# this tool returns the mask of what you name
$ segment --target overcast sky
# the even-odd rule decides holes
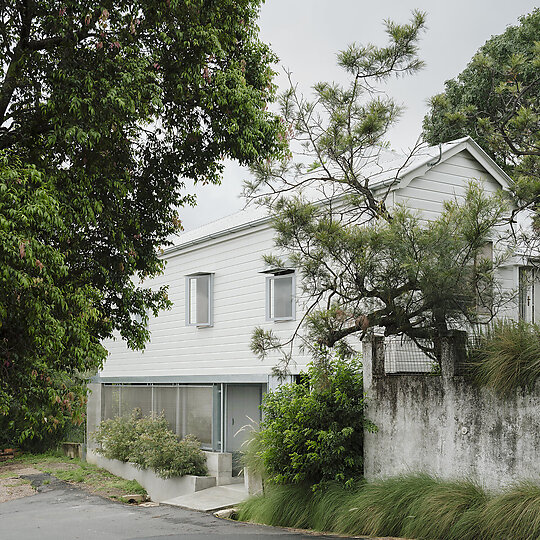
[[[421,130],[422,119],[427,111],[427,99],[443,90],[445,81],[458,75],[465,67],[479,47],[493,35],[501,34],[508,25],[516,25],[519,16],[529,13],[536,7],[536,2],[527,0],[415,0],[381,0],[368,2],[363,0],[266,0],[259,22],[261,39],[270,44],[281,60],[276,70],[282,73],[282,66],[292,71],[294,79],[305,94],[309,94],[311,86],[320,81],[345,81],[343,74],[335,63],[336,53],[352,42],[364,44],[370,42],[379,46],[387,43],[382,22],[387,18],[402,24],[408,20],[413,9],[419,9],[427,13],[427,31],[423,34],[420,46],[420,56],[426,63],[425,69],[413,76],[398,79],[389,85],[389,93],[406,108],[399,125],[391,131],[390,141],[394,150],[405,150],[414,144]],[[221,186],[201,186],[189,190],[197,193],[198,207],[181,209],[180,215],[186,231],[242,209],[244,201],[239,197],[243,180],[250,174],[233,163],[229,163]],[[286,88],[286,77],[281,73],[277,80],[281,90]]]

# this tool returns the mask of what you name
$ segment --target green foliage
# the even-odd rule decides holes
[[[266,480],[267,475],[263,457],[265,449],[265,445],[264,436],[260,429],[253,429],[248,437],[242,446],[242,451],[241,462],[243,466],[248,468],[251,472],[260,476]]]
[[[476,484],[469,481],[464,480],[449,482],[435,481],[427,484],[424,492],[419,495],[421,488],[412,487],[411,491],[417,490],[416,498],[410,507],[411,517],[406,518],[400,533],[408,537],[429,540],[437,540],[441,538],[448,538],[452,540],[475,540],[481,537],[480,513],[490,499],[489,495]]]
[[[331,481],[336,481],[349,484],[362,474],[362,444],[364,428],[374,429],[373,425],[363,418],[364,401],[361,376],[358,361],[333,358],[328,361],[325,371],[312,365],[304,378],[299,384],[283,385],[273,392],[267,393],[262,404],[263,418],[259,431],[247,448],[248,462],[258,470],[264,469],[265,476],[271,483],[316,484]]]
[[[503,34],[491,38],[480,48],[464,71],[457,78],[445,82],[445,92],[431,98],[431,109],[424,119],[424,137],[432,144],[443,142],[467,135],[472,136],[516,182],[516,192],[523,205],[537,208],[540,191],[540,156],[538,150],[540,142],[540,100],[540,9],[535,9],[532,13],[521,17],[519,25],[508,27]]]
[[[182,177],[205,183],[219,183],[224,157],[247,163],[282,150],[276,136],[282,130],[276,117],[265,109],[274,94],[272,65],[277,57],[258,39],[256,22],[261,0],[178,1],[174,0],[106,0],[97,4],[85,1],[30,0],[0,3],[0,52],[3,74],[0,86],[0,217],[2,277],[0,283],[0,427],[14,442],[42,438],[65,422],[54,400],[66,401],[63,384],[77,397],[68,399],[79,418],[82,408],[74,405],[84,394],[85,373],[99,368],[105,353],[99,342],[118,331],[131,347],[142,348],[149,335],[145,324],[149,314],[171,306],[165,288],[151,290],[140,286],[140,281],[163,270],[159,251],[182,226],[176,210],[184,204],[194,204],[194,198],[185,192]]]
[[[400,181],[399,175],[410,163],[410,156],[389,170],[385,162],[397,159],[386,154],[388,129],[398,120],[400,107],[377,86],[391,77],[415,72],[423,65],[417,56],[417,44],[425,23],[425,14],[414,12],[410,22],[403,25],[387,22],[388,45],[381,47],[352,45],[338,55],[338,63],[350,77],[349,84],[318,83],[314,88],[314,100],[310,101],[298,94],[294,83],[281,99],[282,114],[289,129],[288,136],[300,149],[302,160],[296,163],[292,158],[259,162],[253,168],[254,180],[245,186],[246,195],[270,207],[276,232],[275,243],[277,250],[297,270],[306,306],[307,341],[331,347],[354,334],[361,338],[375,327],[383,327],[386,335],[404,335],[419,343],[443,337],[456,325],[486,321],[493,317],[507,296],[495,294],[501,290],[493,276],[499,260],[480,264],[482,248],[492,237],[494,227],[502,222],[509,208],[501,194],[489,195],[479,184],[471,184],[463,201],[448,201],[442,215],[426,223],[425,218],[401,205],[387,205],[388,198]],[[266,330],[255,329],[251,349],[262,357],[271,349],[283,352],[283,371],[292,357],[278,338]],[[267,261],[277,261],[277,257],[266,257]]]
[[[301,485],[266,485],[264,495],[255,496],[241,503],[238,508],[238,519],[242,521],[248,521],[275,526],[302,528],[308,529],[312,528],[312,504],[313,494],[311,490]]]
[[[523,387],[532,389],[540,377],[540,328],[536,325],[523,321],[499,320],[489,327],[470,351],[470,370],[473,377],[478,384],[491,388],[501,396],[507,396],[514,392],[516,388]]]
[[[118,498],[117,493],[128,494],[136,494],[147,495],[146,491],[137,481],[120,478],[97,466],[81,460],[77,458],[69,458],[60,453],[47,452],[47,453],[33,455],[27,454],[23,454],[17,458],[17,460],[31,464],[36,468],[46,473],[53,475],[59,479],[67,482],[82,483],[94,493],[113,498]],[[65,469],[59,464],[66,462],[67,466]],[[50,466],[54,464],[54,468]]]
[[[52,236],[68,232],[60,215],[59,202],[50,193],[50,182],[34,166],[23,166],[20,159],[10,152],[0,150],[0,300],[0,444],[42,448],[58,442],[65,430],[83,422],[86,402],[86,373],[100,367],[106,352],[90,330],[99,316],[96,307],[102,294],[90,285],[69,280],[70,268],[65,252],[48,241]]]
[[[496,539],[512,538],[518,540],[532,540],[540,537],[540,488],[535,482],[524,482],[509,488],[501,495],[490,500],[483,509],[479,519],[484,537]]]
[[[507,538],[514,540],[533,540],[540,536],[540,489],[538,485],[530,482],[518,484],[497,495],[488,494],[475,484],[468,481],[441,481],[427,475],[408,475],[358,485],[348,488],[334,483],[323,486],[315,492],[305,486],[289,485],[268,485],[263,495],[249,499],[240,505],[237,519],[277,526],[298,527],[346,535],[395,536],[425,540],[501,540]]]
[[[93,435],[94,441],[101,446],[97,451],[109,459],[116,459],[123,462],[129,461],[135,441],[137,437],[136,426],[139,418],[135,410],[131,416],[119,416],[101,422]]]
[[[130,417],[118,417],[101,422],[94,435],[94,440],[102,447],[96,450],[108,458],[133,463],[138,467],[144,469],[151,469],[162,478],[189,475],[203,475],[207,474],[205,454],[200,450],[200,443],[192,436],[188,436],[179,441],[177,437],[169,428],[166,419],[162,416],[155,418],[149,417],[141,417],[136,409]]]
[[[61,462],[69,462],[73,459],[64,455],[62,451],[49,449],[45,451],[40,453],[24,452],[10,460],[10,463],[25,463],[34,465],[38,463]]]
[[[176,436],[168,427],[168,423],[164,417],[153,418],[147,417],[141,419],[137,422],[135,431],[136,436],[130,456],[130,460],[141,468],[150,468],[163,478],[169,478],[174,476],[195,475],[203,475],[207,474],[205,454],[200,450],[200,444],[195,437],[189,435],[179,442]]]
[[[299,274],[303,295],[308,299],[308,313],[305,320],[308,340],[331,347],[345,342],[347,337],[355,334],[362,338],[372,327],[384,327],[386,335],[405,335],[414,340],[431,339],[444,336],[455,324],[485,323],[495,316],[500,307],[512,299],[512,295],[503,291],[494,273],[504,259],[505,253],[496,255],[493,261],[482,258],[482,250],[495,226],[503,221],[507,207],[503,193],[487,195],[481,186],[471,183],[463,201],[447,201],[441,215],[427,223],[417,214],[400,205],[387,212],[389,219],[362,221],[362,206],[352,206],[336,215],[331,206],[316,205],[298,197],[279,201],[274,207],[274,226],[276,230],[276,246],[290,254],[289,258]],[[258,328],[252,335],[252,350],[262,356],[269,350],[281,348],[282,344],[275,334]],[[321,299],[329,299],[323,309]],[[281,363],[286,366],[288,358],[284,357]]]
[[[42,453],[34,454],[24,452],[8,462],[0,463],[0,472],[3,465],[8,467],[16,463],[24,463],[32,466],[45,473],[50,474],[64,481],[82,483],[91,488],[92,492],[112,498],[118,498],[117,492],[119,491],[124,494],[139,494],[146,495],[146,491],[137,481],[120,478],[94,465],[76,458],[69,458],[61,452],[50,450]],[[0,473],[0,477],[7,475],[13,476],[13,473]],[[65,463],[65,468],[61,465]]]
[[[113,489],[123,491],[124,494],[136,494],[147,495],[146,490],[135,480],[128,480],[117,477],[94,465],[82,461],[77,463],[78,467],[74,469],[49,471],[50,473],[61,480],[68,482],[83,483],[93,487],[99,487],[104,490]]]
[[[384,138],[388,129],[399,118],[400,106],[373,86],[394,76],[414,73],[423,67],[423,62],[417,57],[419,37],[425,26],[425,13],[414,11],[409,23],[401,25],[386,20],[385,28],[388,39],[388,46],[380,47],[370,44],[364,46],[353,44],[338,54],[337,63],[352,79],[345,88],[334,83],[320,82],[314,86],[315,98],[312,102],[297,93],[295,85],[291,82],[290,89],[281,96],[281,111],[285,125],[289,127],[286,136],[300,142],[306,155],[311,156],[312,164],[295,163],[288,159],[258,161],[252,168],[254,180],[245,184],[246,196],[260,195],[261,189],[270,188],[267,192],[276,194],[275,186],[290,188],[297,185],[306,187],[320,181],[337,185],[332,189],[339,190],[340,183],[346,188],[353,185],[370,201],[370,211],[378,215],[382,209],[378,210],[360,172],[361,168],[372,161],[374,147],[385,146]]]

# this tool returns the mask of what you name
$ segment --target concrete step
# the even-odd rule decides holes
[[[244,484],[228,484],[209,488],[163,501],[162,504],[177,506],[188,509],[209,512],[215,511],[234,506],[249,497]]]

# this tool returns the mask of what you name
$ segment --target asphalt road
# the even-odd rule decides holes
[[[177,540],[231,539],[250,540],[296,540],[309,538],[313,540],[313,536],[270,527],[257,526],[220,519],[209,514],[162,505],[155,507],[132,506],[108,500],[91,494],[51,477],[43,479],[44,475],[36,475],[36,478],[26,477],[39,485],[37,494],[0,504],[0,540],[155,540],[162,539]]]

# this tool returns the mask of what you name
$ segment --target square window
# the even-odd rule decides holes
[[[266,316],[267,320],[280,321],[295,319],[295,304],[294,300],[295,280],[295,275],[293,270],[288,273],[279,275],[268,276],[266,279]]]
[[[213,302],[212,294],[213,290],[213,274],[207,273],[200,273],[186,276],[186,325],[191,326],[208,327],[213,325],[213,318],[212,314]]]

